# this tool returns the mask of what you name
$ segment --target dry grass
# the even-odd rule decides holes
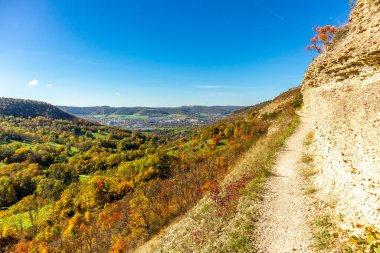
[[[312,166],[305,166],[301,169],[300,173],[303,178],[308,179],[313,176],[314,176],[318,173],[316,169]]]
[[[317,192],[317,188],[316,188],[313,186],[306,188],[304,192],[305,195],[311,195]]]
[[[310,146],[314,141],[314,131],[310,131],[307,135],[304,141],[304,145],[306,146]]]
[[[307,154],[305,152],[302,156],[302,162],[306,164],[311,164],[313,161],[313,156],[311,154]]]

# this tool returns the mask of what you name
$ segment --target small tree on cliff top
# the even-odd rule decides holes
[[[333,26],[325,25],[327,26],[321,27],[314,27],[313,30],[315,33],[314,37],[309,40],[312,44],[307,46],[306,49],[312,51],[316,52],[320,54],[321,53],[331,44],[333,39],[335,35],[339,30],[340,28]]]

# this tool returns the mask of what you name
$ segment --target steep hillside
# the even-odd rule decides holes
[[[8,116],[21,117],[26,118],[30,117],[34,118],[39,116],[54,119],[73,119],[75,117],[63,111],[52,105],[42,102],[35,101],[31,100],[15,99],[11,98],[4,98],[0,97],[0,115]]]
[[[358,0],[351,14],[349,24],[339,34],[328,49],[314,60],[306,74],[302,86],[306,110],[310,113],[313,124],[314,136],[315,141],[312,148],[312,153],[314,157],[314,165],[319,173],[315,176],[316,184],[321,191],[324,204],[334,203],[332,210],[338,226],[352,229],[352,224],[358,224],[366,226],[374,225],[380,230],[380,147],[379,143],[380,129],[380,0]]]
[[[257,204],[263,185],[269,175],[277,153],[284,143],[286,138],[292,134],[299,121],[298,115],[294,112],[302,103],[299,88],[286,92],[275,99],[250,109],[243,110],[225,120],[227,122],[237,118],[245,119],[248,124],[264,121],[268,123],[268,129],[266,134],[255,141],[248,151],[241,156],[228,170],[228,174],[223,178],[205,185],[203,189],[209,189],[205,196],[188,212],[173,223],[152,240],[135,250],[142,253],[153,252],[257,252],[254,233],[255,222],[258,217]]]

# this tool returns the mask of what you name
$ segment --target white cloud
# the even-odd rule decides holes
[[[53,84],[47,84],[46,87],[48,88],[52,88],[53,86]]]
[[[114,95],[119,96],[120,96],[120,93],[117,93]]]
[[[28,87],[32,87],[38,85],[39,81],[37,79],[33,79],[35,80],[31,80],[28,84]]]

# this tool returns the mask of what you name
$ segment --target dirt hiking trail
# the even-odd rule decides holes
[[[263,253],[308,252],[314,252],[311,247],[312,243],[312,234],[308,227],[307,220],[312,212],[312,206],[308,197],[304,194],[305,184],[299,173],[301,165],[303,145],[305,137],[310,129],[307,118],[301,115],[301,123],[298,127],[293,135],[289,137],[280,153],[272,170],[272,174],[264,188],[263,199],[258,205],[258,209],[260,216],[259,220],[256,224],[256,242],[257,252]]]

